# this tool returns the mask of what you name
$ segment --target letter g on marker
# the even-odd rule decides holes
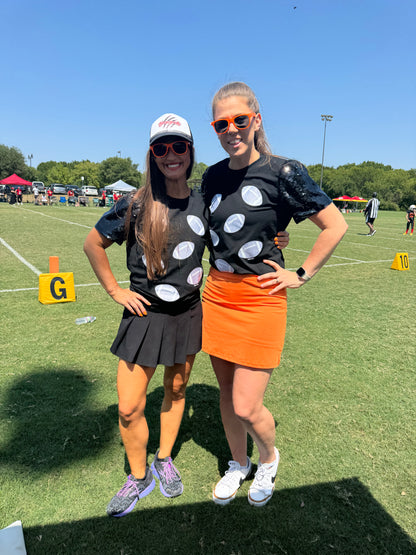
[[[60,287],[57,292],[56,288],[56,284],[59,283],[65,285],[65,282],[63,278],[59,276],[52,278],[51,282],[50,283],[50,290],[52,297],[56,299],[57,300],[66,299],[67,297],[67,292],[65,287]]]

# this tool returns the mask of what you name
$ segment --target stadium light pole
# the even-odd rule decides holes
[[[117,153],[121,159],[121,151],[119,150],[118,149]]]
[[[323,145],[322,158],[321,168],[320,187],[322,188],[323,175],[324,157],[325,147],[326,127],[327,121],[329,121],[329,122],[333,119],[333,115],[322,115],[321,113],[321,120],[325,122],[324,125]]]
[[[28,157],[29,163],[31,168],[31,162],[33,158],[33,154],[29,154]]]

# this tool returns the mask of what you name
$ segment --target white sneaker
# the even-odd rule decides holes
[[[260,507],[265,505],[271,499],[275,486],[275,479],[279,462],[279,453],[278,448],[274,447],[276,458],[272,463],[258,463],[258,468],[248,493],[248,500],[251,505]]]
[[[214,502],[221,505],[226,505],[234,498],[239,488],[250,473],[252,467],[250,459],[247,456],[247,464],[245,467],[240,465],[238,462],[232,460],[228,462],[229,468],[225,473],[224,477],[217,483],[214,489],[212,497]]]

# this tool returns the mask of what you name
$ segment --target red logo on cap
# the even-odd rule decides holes
[[[179,126],[182,124],[174,118],[173,117],[169,117],[164,120],[160,122],[159,122],[158,126],[161,127],[166,127],[168,128],[176,125]]]

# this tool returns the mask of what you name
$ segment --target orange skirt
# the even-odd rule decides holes
[[[262,289],[256,275],[246,274],[241,275],[221,272],[211,268],[207,278],[202,297],[203,315],[202,350],[209,354],[227,361],[254,368],[274,368],[279,365],[284,343],[286,326],[287,300],[286,289],[274,295],[269,295],[270,288]]]

